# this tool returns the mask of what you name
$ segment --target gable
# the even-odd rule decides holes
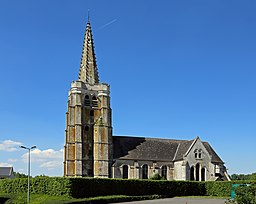
[[[195,156],[195,152],[198,151],[198,152],[201,151],[202,155],[202,156],[206,157],[205,156],[209,157],[210,161],[213,163],[224,163],[217,154],[214,150],[210,145],[208,142],[202,142],[199,137],[196,137],[189,148],[188,149],[184,156],[188,157],[189,155],[193,155],[193,157]]]
[[[207,157],[210,162],[211,160],[211,156],[200,139],[199,137],[196,137],[193,142],[184,156],[188,158],[202,159],[204,158],[205,160]]]

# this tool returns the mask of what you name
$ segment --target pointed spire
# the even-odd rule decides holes
[[[96,63],[96,59],[94,50],[94,46],[93,42],[92,33],[89,16],[89,10],[88,13],[88,20],[86,28],[86,32],[85,34],[82,52],[79,74],[79,81],[80,81],[91,84],[98,84],[99,82],[98,71]]]

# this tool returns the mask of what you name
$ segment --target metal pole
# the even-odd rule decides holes
[[[30,151],[35,148],[37,147],[35,146],[33,146],[29,148],[24,146],[20,146],[21,148],[29,150],[28,151],[28,188],[27,192],[28,190],[27,195],[27,203],[29,204],[30,202]]]
[[[27,203],[29,204],[30,200],[30,150],[32,149],[28,148],[28,186],[27,199]]]

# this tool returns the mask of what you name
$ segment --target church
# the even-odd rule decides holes
[[[110,85],[99,81],[99,75],[96,62],[94,46],[90,21],[88,20],[83,44],[81,61],[78,79],[72,82],[68,95],[68,100],[66,116],[65,144],[64,149],[64,176],[71,177],[91,177],[112,178],[135,179],[148,179],[157,173],[166,180],[192,180],[201,181],[230,180],[224,163],[208,142],[201,141],[199,137],[189,140],[165,139],[140,137],[114,136],[112,133],[112,113],[110,105]]]

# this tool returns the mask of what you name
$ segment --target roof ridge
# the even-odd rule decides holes
[[[176,139],[162,138],[158,138],[154,137],[150,138],[152,137],[137,136],[129,136],[127,135],[123,136],[117,135],[113,135],[113,137],[117,137],[130,138],[137,138],[141,139],[154,140],[159,140],[174,141],[181,142],[185,142],[194,141],[192,140]]]
[[[180,147],[180,143],[179,143],[174,156],[172,161],[175,161],[179,148]]]

